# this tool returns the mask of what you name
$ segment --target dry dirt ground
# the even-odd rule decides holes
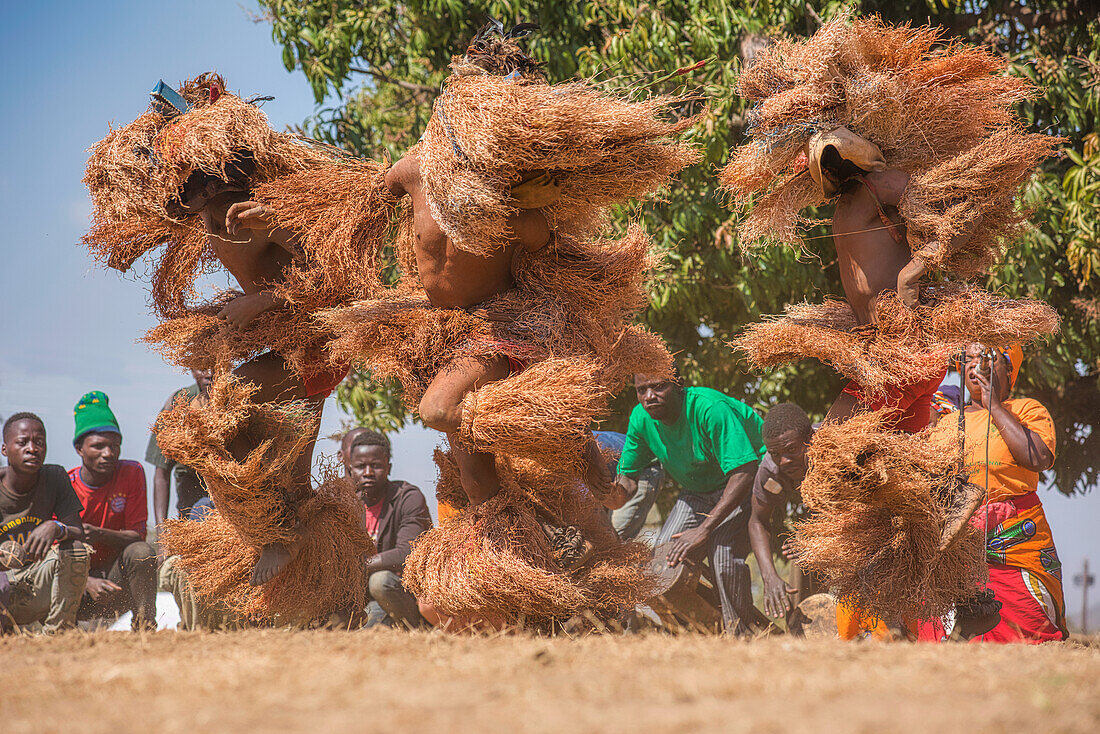
[[[741,731],[756,732],[997,732],[1100,732],[1100,648],[1071,643],[1043,647],[885,644],[775,638],[750,642],[689,635],[457,638],[425,633],[256,630],[220,633],[69,633],[56,638],[0,637],[0,729],[7,734],[130,732],[411,732],[487,731],[552,733]]]

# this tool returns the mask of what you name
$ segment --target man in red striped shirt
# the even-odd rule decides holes
[[[156,629],[156,549],[145,541],[148,516],[146,481],[143,467],[139,462],[119,459],[122,436],[106,395],[99,391],[92,391],[83,396],[74,410],[76,429],[74,436],[74,445],[83,463],[68,472],[74,490],[84,507],[81,517],[86,539],[93,549],[89,574],[79,616],[83,618],[115,615],[128,609],[132,610],[132,629]]]

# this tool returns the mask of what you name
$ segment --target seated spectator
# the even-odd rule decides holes
[[[786,615],[806,597],[821,590],[814,577],[803,573],[797,564],[791,563],[787,582],[783,581],[776,570],[772,555],[772,521],[775,510],[790,507],[797,514],[803,510],[800,488],[808,470],[807,453],[814,432],[810,419],[802,408],[792,403],[782,403],[770,409],[763,422],[761,433],[767,451],[761,461],[754,480],[752,496],[752,510],[748,528],[750,540],[764,586],[764,604],[766,613],[774,617]]]
[[[382,434],[365,429],[357,429],[346,450],[341,445],[341,456],[344,463],[346,477],[351,481],[364,506],[365,527],[376,543],[378,554],[365,561],[369,598],[366,627],[378,625],[416,627],[424,625],[416,600],[403,586],[402,578],[405,562],[411,550],[411,542],[431,527],[431,517],[423,494],[418,488],[406,482],[388,478],[391,468],[391,448],[389,440]]]
[[[7,466],[0,469],[0,627],[40,623],[44,632],[51,633],[74,625],[88,572],[88,551],[80,541],[85,537],[80,517],[82,507],[69,482],[62,466],[43,463],[46,453],[46,432],[42,420],[32,413],[22,412],[11,416],[3,425],[0,452],[7,460]]]
[[[145,475],[140,462],[119,459],[122,437],[117,421],[103,392],[93,391],[83,396],[75,407],[74,445],[83,463],[68,472],[71,485],[84,507],[82,518],[86,540],[93,548],[88,578],[80,611],[80,618],[114,616],[128,609],[132,612],[132,628],[136,629],[156,629],[157,553],[145,540],[148,515]]]
[[[633,540],[638,536],[653,505],[662,484],[664,473],[659,464],[654,463],[640,472],[635,479],[637,487],[633,495],[627,498],[624,504],[611,512],[611,522],[616,532],[622,540]],[[626,440],[626,434],[607,431],[595,431],[594,435],[601,450],[613,452],[614,458],[609,468],[611,475],[616,474],[617,464]]]
[[[180,519],[202,520],[213,507],[203,480],[194,469],[177,463],[166,458],[161,451],[155,433],[150,435],[144,460],[155,467],[153,483],[153,500],[155,525],[159,528],[168,515],[171,480],[175,478],[177,499],[176,508]],[[212,370],[190,370],[195,384],[175,391],[164,404],[162,411],[170,410],[181,396],[189,401],[206,394],[213,377]]]

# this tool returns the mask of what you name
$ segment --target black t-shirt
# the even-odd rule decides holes
[[[47,464],[42,467],[35,487],[28,494],[18,494],[11,491],[3,481],[9,467],[0,468],[0,541],[13,540],[22,544],[30,533],[41,523],[52,519],[82,513],[83,507],[74,490],[65,469],[59,465]]]

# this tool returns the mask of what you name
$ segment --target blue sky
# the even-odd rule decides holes
[[[253,2],[146,1],[3,3],[0,9],[0,282],[0,318],[4,324],[0,354],[0,416],[31,409],[45,418],[50,438],[48,461],[72,467],[78,459],[71,445],[73,404],[88,389],[106,390],[123,429],[125,458],[141,459],[155,412],[173,390],[191,380],[135,341],[154,323],[146,305],[146,283],[97,268],[78,242],[87,227],[91,207],[81,180],[88,147],[107,133],[108,123],[125,124],[146,109],[149,90],[160,77],[172,85],[208,69],[222,72],[231,91],[275,95],[263,108],[276,129],[302,122],[314,109],[313,97],[302,74],[286,72],[268,26],[250,19],[258,10]],[[1071,581],[1086,554],[1100,567],[1095,527],[1100,517],[1100,492],[1069,499],[1048,491],[1043,497],[1066,572],[1067,606],[1076,616],[1081,594]],[[414,426],[395,437],[395,475],[421,486],[431,498],[436,473],[430,455],[439,434]],[[345,418],[330,398],[322,433],[334,433]],[[322,440],[318,452],[334,454],[335,444]]]
[[[4,3],[0,16],[0,183],[0,313],[9,326],[5,346],[0,349],[0,416],[31,409],[47,420],[50,462],[73,466],[78,459],[71,445],[73,404],[90,388],[106,391],[123,429],[125,457],[141,459],[154,413],[173,390],[191,379],[135,341],[155,322],[147,309],[145,281],[98,268],[79,243],[92,209],[81,180],[89,146],[106,135],[109,123],[126,124],[147,108],[149,91],[160,77],[172,85],[208,69],[222,72],[232,92],[274,94],[263,109],[277,129],[302,122],[314,109],[313,97],[303,75],[286,73],[268,25],[251,21],[256,4],[206,0],[182,2]],[[430,490],[436,472],[430,457],[437,440],[435,433],[417,427],[396,438],[395,474]],[[335,432],[345,418],[330,398],[322,434]],[[322,440],[318,451],[333,454],[336,444]]]

